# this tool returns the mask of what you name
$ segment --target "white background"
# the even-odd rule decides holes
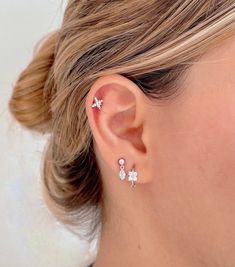
[[[12,87],[18,75],[30,60],[34,46],[40,38],[60,25],[62,19],[64,4],[59,0],[0,0],[0,179],[0,266],[5,267],[80,267],[87,266],[94,258],[94,247],[90,247],[88,243],[71,233],[62,225],[58,223],[47,209],[43,201],[41,193],[40,162],[42,151],[46,138],[32,133],[19,126],[8,113],[7,104],[12,91]]]

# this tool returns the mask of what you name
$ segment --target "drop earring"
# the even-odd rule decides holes
[[[134,166],[130,172],[129,170],[128,177],[128,181],[132,182],[131,183],[131,186],[134,187],[135,185],[136,180],[137,182],[137,177],[138,173],[135,171]]]
[[[124,168],[125,162],[126,161],[122,158],[120,158],[118,162],[120,166],[119,176],[120,180],[124,180],[126,176],[126,173],[124,169],[125,167]]]
[[[96,97],[94,97],[94,102],[91,107],[94,108],[96,107],[100,110],[103,103],[103,100],[100,100]]]

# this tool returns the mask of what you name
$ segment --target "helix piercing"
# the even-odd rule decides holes
[[[103,101],[104,100],[100,100],[96,97],[94,97],[94,102],[91,107],[93,108],[97,107],[100,111]]]

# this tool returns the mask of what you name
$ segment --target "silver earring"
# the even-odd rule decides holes
[[[137,182],[137,177],[138,173],[135,171],[134,166],[130,172],[129,170],[128,177],[128,181],[132,182],[131,183],[131,186],[134,187],[135,185],[136,180]]]
[[[120,167],[119,176],[120,180],[124,180],[126,176],[126,173],[124,169],[125,167],[124,168],[125,162],[126,161],[122,158],[120,158],[118,162],[119,162]]]
[[[100,110],[103,102],[103,100],[100,100],[96,97],[94,97],[94,102],[96,103],[93,103],[91,107],[93,108],[96,107]]]

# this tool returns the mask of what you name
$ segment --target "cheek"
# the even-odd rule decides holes
[[[195,64],[188,73],[183,94],[175,101],[152,111],[157,113],[151,116],[151,124],[156,128],[151,137],[151,151],[150,155],[151,165],[151,173],[154,178],[152,185],[154,204],[154,208],[159,215],[156,223],[160,224],[171,239],[171,243],[179,247],[179,251],[190,251],[195,257],[210,258],[212,262],[228,262],[219,266],[231,266],[235,261],[235,174],[235,96],[234,55],[235,47],[233,42],[230,46],[204,57],[201,64]],[[218,265],[204,264],[208,267]]]
[[[193,243],[199,247],[205,247],[212,252],[217,250],[216,243],[227,247],[227,242],[231,241],[228,250],[229,255],[235,248],[235,232],[234,228],[235,220],[235,105],[234,101],[223,99],[219,97],[214,100],[208,96],[210,103],[201,101],[188,102],[187,106],[179,108],[179,114],[176,107],[172,107],[172,111],[168,108],[162,112],[169,117],[165,121],[161,123],[161,131],[157,131],[158,137],[152,139],[153,148],[151,158],[153,158],[153,172],[155,175],[153,190],[155,190],[156,208],[161,214],[163,219],[163,223],[172,236],[177,235],[175,240],[180,239],[187,248],[187,242]],[[188,240],[189,235],[191,240]]]
[[[228,205],[233,205],[235,214],[235,123],[222,121],[218,118],[209,121],[194,118],[194,124],[186,130],[177,130],[170,134],[166,134],[159,138],[162,142],[156,142],[153,150],[154,168],[158,170],[159,178],[164,179],[173,185],[173,189],[184,184],[182,190],[187,189],[190,194],[200,195],[202,193],[210,195],[214,198],[228,199]]]
[[[194,134],[190,135],[190,130],[186,138],[188,145],[183,155],[184,161],[192,167],[192,172],[198,175],[194,179],[200,183],[198,186],[203,185],[209,194],[214,194],[215,197],[231,197],[235,201],[235,105],[234,101],[229,101],[221,96],[210,101],[210,105],[208,102],[201,102],[200,105],[195,107],[198,112],[193,112],[192,117],[188,125]],[[183,138],[179,137],[178,142],[184,142]]]
[[[211,88],[210,93],[204,92],[194,95],[183,102],[174,104],[170,107],[163,108],[159,117],[163,118],[162,121],[158,121],[155,125],[156,130],[160,126],[159,131],[157,131],[158,139],[155,135],[152,140],[153,148],[152,152],[154,161],[153,165],[162,175],[169,178],[172,183],[172,177],[176,177],[177,182],[176,186],[181,179],[184,184],[188,184],[192,186],[191,190],[195,190],[195,193],[200,193],[204,189],[204,193],[213,194],[217,197],[231,198],[230,201],[235,200],[235,90],[231,90],[232,87],[224,92],[215,88]]]
[[[231,191],[233,197],[235,198],[235,128],[235,124],[231,121],[225,125],[225,120],[221,122],[219,120],[218,123],[213,129],[212,127],[205,132],[204,135],[205,140],[200,140],[200,145],[203,146],[204,144],[205,155],[201,154],[202,161],[206,160],[205,161],[202,166],[204,166],[204,172],[208,180],[208,182],[214,190],[222,193],[223,191],[227,194]]]

